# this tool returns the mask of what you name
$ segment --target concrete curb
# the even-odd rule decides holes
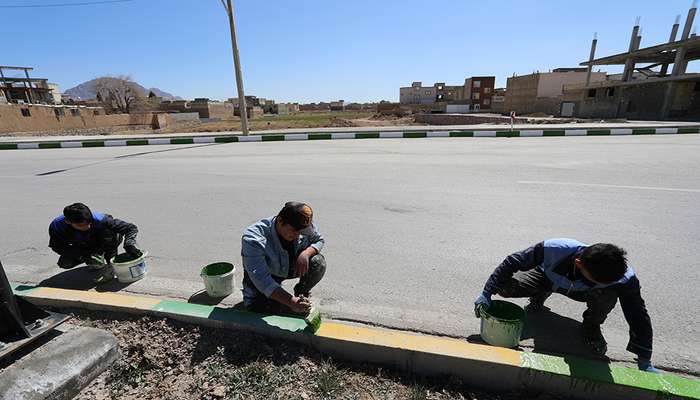
[[[299,342],[340,359],[356,362],[383,364],[421,375],[453,375],[476,387],[501,391],[530,389],[578,399],[700,399],[700,381],[669,374],[658,375],[596,361],[546,355],[469,343],[465,341],[348,324],[331,321],[324,322],[316,333],[310,332],[302,319],[277,316],[267,316],[220,307],[191,304],[185,302],[121,294],[89,292],[21,285],[14,285],[14,292],[41,306],[84,308],[161,316],[195,324],[228,329],[251,331],[260,334]]]
[[[243,136],[238,135],[186,136],[154,138],[84,140],[50,141],[45,140],[13,142],[0,142],[0,150],[49,149],[157,145],[201,144],[280,141],[358,139],[423,138],[444,137],[539,137],[643,135],[694,134],[700,133],[700,126],[656,127],[637,127],[631,128],[587,129],[569,129],[497,130],[451,130],[407,131],[347,132],[326,132],[270,134]]]
[[[112,364],[119,356],[117,341],[112,333],[94,328],[74,327],[56,337],[17,361],[0,374],[0,399],[16,400],[71,399]],[[63,331],[65,326],[58,328]]]

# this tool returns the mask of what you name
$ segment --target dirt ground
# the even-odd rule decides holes
[[[380,116],[370,112],[338,112],[314,113],[307,112],[280,116],[267,116],[251,119],[248,126],[252,131],[298,128],[323,128],[346,127],[382,126],[415,125],[421,125],[414,122],[413,117]],[[209,122],[193,125],[174,126],[157,131],[161,133],[202,132],[219,132],[240,130],[240,120],[237,118],[230,121]]]
[[[122,356],[120,360],[83,390],[76,398],[82,400],[108,400],[163,399],[173,400],[266,399],[306,400],[311,399],[404,399],[417,400],[440,399],[499,400],[529,399],[534,400],[551,400],[556,398],[544,394],[530,393],[486,393],[469,388],[458,379],[437,378],[423,379],[370,365],[348,364],[335,361],[296,343],[269,339],[254,334],[202,327],[165,319],[132,316],[112,313],[68,310],[74,317],[72,323],[110,330],[117,338]]]

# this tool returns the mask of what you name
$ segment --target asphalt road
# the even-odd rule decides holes
[[[91,289],[85,270],[60,271],[55,265],[56,257],[47,247],[47,225],[66,204],[77,201],[139,225],[139,243],[151,253],[149,278],[126,287],[116,285],[103,290],[122,290],[187,298],[203,287],[198,272],[206,263],[228,260],[240,265],[240,236],[243,229],[258,219],[275,214],[286,200],[308,201],[314,208],[316,221],[327,239],[328,274],[314,293],[322,302],[322,311],[333,317],[465,337],[478,333],[478,320],[472,316],[472,301],[495,266],[510,253],[550,237],[570,237],[591,243],[605,240],[625,247],[638,273],[655,329],[655,362],[663,368],[700,375],[698,262],[700,235],[700,135],[636,137],[478,138],[396,139],[70,149],[0,152],[1,243],[0,256],[11,280]],[[578,354],[583,351],[578,344],[578,322],[585,305],[554,295],[548,302],[552,312],[530,317],[523,344],[536,350]],[[618,306],[604,325],[612,359],[624,361],[633,360],[625,350],[629,331]],[[239,301],[239,292],[226,301]]]

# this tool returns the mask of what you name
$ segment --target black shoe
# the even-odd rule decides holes
[[[294,293],[295,297],[300,297],[302,296],[307,298],[311,297],[311,292],[298,284],[294,286]]]
[[[545,292],[529,298],[529,302],[524,308],[526,312],[531,313],[536,313],[549,308],[544,305],[545,301],[551,296],[552,292]]]
[[[599,324],[588,323],[584,322],[582,326],[582,334],[584,343],[589,349],[593,353],[598,356],[604,356],[607,351],[607,343],[603,335],[602,336],[601,328]]]

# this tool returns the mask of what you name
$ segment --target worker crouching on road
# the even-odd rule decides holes
[[[510,255],[497,267],[486,283],[483,292],[475,300],[475,312],[478,318],[482,308],[490,306],[492,294],[497,294],[503,297],[530,297],[525,311],[534,312],[543,309],[545,300],[554,292],[562,294],[573,300],[588,303],[583,315],[582,331],[584,343],[596,354],[602,356],[607,352],[607,344],[601,332],[601,325],[619,300],[626,320],[630,328],[630,337],[627,350],[637,355],[639,369],[651,372],[659,372],[651,365],[652,345],[652,324],[640,292],[640,284],[633,269],[627,265],[626,252],[613,244],[599,243],[588,246],[576,240],[563,238],[546,240],[522,251]]]
[[[137,248],[136,238],[138,230],[134,224],[113,218],[111,215],[93,212],[83,203],[74,203],[64,208],[63,214],[55,218],[49,226],[50,248],[60,256],[57,262],[58,268],[69,269],[84,263],[91,269],[101,271],[95,283],[104,283],[113,279],[114,273],[110,260],[117,255],[119,244],[124,240],[124,250],[134,258],[142,257],[142,252]]]
[[[317,227],[313,223],[313,211],[308,204],[297,202],[287,202],[276,216],[263,219],[248,227],[242,237],[242,261],[244,269],[243,288],[244,304],[248,310],[260,313],[283,314],[307,314],[311,306],[309,299],[311,289],[325,276],[326,264],[324,257],[320,254],[325,242]],[[294,293],[290,294],[281,287],[283,280],[299,278],[299,282],[294,287]]]

